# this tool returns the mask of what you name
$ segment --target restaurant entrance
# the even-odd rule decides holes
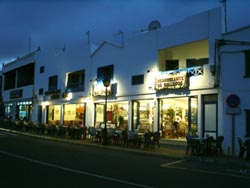
[[[128,101],[122,101],[118,102],[108,102],[107,105],[107,109],[106,114],[107,120],[106,125],[107,123],[107,128],[113,128],[122,130],[127,129],[128,123]],[[95,127],[98,128],[104,128],[105,124],[104,120],[105,110],[105,104],[103,103],[99,103],[95,104]]]
[[[198,132],[197,117],[197,105],[198,105],[196,95],[191,97],[167,98],[163,99],[159,99],[160,125],[159,129],[162,130],[162,137],[164,138],[175,139],[184,139],[188,133],[195,134]]]

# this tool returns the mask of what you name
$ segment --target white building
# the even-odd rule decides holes
[[[46,123],[67,124],[71,121],[82,121],[87,126],[104,126],[106,117],[106,125],[120,129],[126,128],[133,130],[145,131],[149,128],[153,131],[162,131],[164,138],[184,140],[187,133],[197,134],[202,138],[208,134],[215,137],[222,135],[226,138],[223,143],[224,151],[230,153],[238,150],[237,137],[249,136],[250,132],[248,116],[250,112],[247,100],[248,93],[247,89],[249,72],[244,69],[250,65],[243,63],[249,45],[222,43],[221,39],[239,41],[248,41],[249,28],[221,35],[221,11],[219,7],[190,17],[178,23],[161,28],[157,21],[151,22],[149,26],[149,31],[129,39],[120,44],[105,41],[93,51],[83,46],[70,46],[55,54],[52,49],[41,49],[3,66],[3,73],[5,77],[3,96],[5,107],[5,114],[13,119],[20,118],[24,115],[31,120]],[[33,82],[28,82],[26,86],[19,85],[29,77],[21,71],[25,64],[31,64],[34,71]],[[241,100],[240,106],[227,108],[227,96],[232,94],[239,96]],[[111,84],[106,89],[103,85],[103,80],[110,80]],[[235,124],[234,137],[232,141],[232,118]],[[105,98],[107,91],[107,110],[105,110]],[[17,75],[15,80],[9,80],[13,74]],[[242,62],[240,67],[234,62]],[[174,123],[174,121],[178,121],[178,126]],[[240,108],[242,113],[237,114]],[[237,113],[233,117],[231,113]],[[25,106],[29,106],[28,111]]]

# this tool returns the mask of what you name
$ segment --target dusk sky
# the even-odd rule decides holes
[[[35,50],[39,45],[43,50],[43,47],[48,46],[56,48],[61,48],[65,45],[72,43],[87,44],[87,37],[86,32],[90,30],[90,41],[94,43],[100,43],[104,40],[108,40],[113,41],[117,40],[117,36],[112,36],[122,30],[125,34],[125,39],[139,34],[141,30],[146,29],[151,21],[156,20],[160,22],[162,27],[178,22],[189,16],[214,8],[222,6],[219,0],[0,0],[0,64],[9,62],[19,56],[26,55],[31,50]],[[250,10],[250,0],[227,0],[227,9],[228,31],[244,26],[249,25]]]

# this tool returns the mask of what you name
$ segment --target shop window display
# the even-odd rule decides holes
[[[162,99],[161,102],[161,117],[160,121],[162,133],[162,137],[165,138],[170,138],[178,139],[185,138],[188,132],[188,98],[177,98],[175,99]]]
[[[120,129],[122,130],[127,129],[128,117],[128,104],[124,102],[125,103],[108,103],[107,106],[107,110],[106,114],[107,118],[107,127],[113,128]],[[104,118],[104,104],[100,104],[102,103],[96,105],[96,122],[95,127],[102,128],[103,128],[103,125],[105,125]]]

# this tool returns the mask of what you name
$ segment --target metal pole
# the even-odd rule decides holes
[[[106,86],[105,95],[105,108],[104,112],[105,110],[104,119],[105,123],[104,132],[102,133],[104,133],[103,137],[104,135],[103,145],[108,145],[107,136],[107,88]]]
[[[232,155],[234,155],[234,149],[235,143],[234,144],[235,141],[235,137],[234,139],[235,135],[234,137],[235,133],[235,116],[236,115],[232,114]]]

